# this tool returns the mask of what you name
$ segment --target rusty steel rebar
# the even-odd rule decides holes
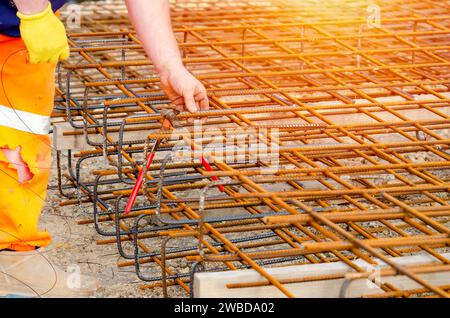
[[[56,125],[67,123],[61,136],[76,139],[82,150],[58,151],[58,191],[67,198],[61,205],[78,205],[88,214],[79,224],[93,224],[101,237],[98,244],[117,244],[121,267],[134,266],[138,277],[147,282],[140,288],[163,288],[164,296],[169,296],[172,288],[182,288],[189,294],[191,290],[191,276],[198,270],[218,271],[251,268],[264,277],[264,281],[227,285],[232,289],[273,285],[286,297],[308,297],[290,290],[294,282],[347,278],[343,291],[347,290],[352,280],[370,277],[368,271],[354,262],[359,259],[374,265],[381,261],[387,266],[381,273],[382,278],[401,275],[415,282],[420,288],[404,288],[388,282],[374,282],[384,293],[360,295],[366,297],[449,296],[449,285],[429,283],[419,273],[447,273],[450,260],[442,256],[449,248],[450,134],[450,17],[448,4],[436,0],[410,1],[378,1],[383,13],[379,26],[368,25],[365,1],[353,1],[351,7],[344,3],[337,7],[328,2],[302,1],[300,5],[288,0],[255,1],[183,0],[172,3],[173,25],[185,65],[207,88],[211,109],[197,113],[182,112],[176,115],[180,125],[170,132],[160,130],[165,108],[171,103],[159,87],[159,79],[127,17],[123,1],[83,3],[82,31],[69,29],[72,58],[59,68],[56,104],[52,117]],[[337,262],[348,264],[348,273],[300,278],[278,279],[269,274],[266,267]],[[411,255],[431,255],[436,262],[410,267],[398,265],[393,258]],[[136,192],[136,203],[128,215],[125,208],[139,173],[145,175],[142,189]],[[152,165],[145,170],[145,156],[152,141],[158,144]],[[176,266],[181,261],[193,268],[189,273]],[[204,168],[198,158],[203,157],[209,162],[212,170]],[[189,121],[199,117],[207,120],[201,125]]]

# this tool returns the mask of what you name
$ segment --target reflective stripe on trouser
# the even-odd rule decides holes
[[[55,66],[50,64],[27,65],[27,51],[21,39],[11,38],[0,35],[0,106],[0,116],[4,116],[0,121],[0,250],[7,249],[24,251],[33,249],[38,246],[47,246],[51,239],[49,233],[38,230],[39,218],[44,204],[51,164],[51,152],[50,139],[46,132],[48,125],[47,121],[53,109],[54,89],[54,74]],[[20,163],[26,166],[31,174],[27,181],[19,182],[19,174],[17,169],[17,162],[10,162],[5,154],[5,150],[20,150]],[[14,116],[18,116],[24,121],[23,125],[18,121],[14,121]],[[13,122],[6,123],[5,115],[10,117]]]

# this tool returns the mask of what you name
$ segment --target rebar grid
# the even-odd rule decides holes
[[[185,0],[173,4],[173,24],[186,67],[204,83],[209,93],[211,110],[196,114],[182,113],[178,116],[184,127],[169,134],[160,132],[161,110],[169,103],[159,86],[159,81],[127,19],[122,2],[86,4],[83,10],[82,33],[72,29],[69,39],[73,53],[70,61],[59,70],[55,122],[67,121],[74,127],[64,135],[82,135],[90,148],[78,152],[68,151],[66,165],[62,163],[62,153],[58,151],[59,191],[68,198],[62,205],[80,204],[88,216],[81,224],[93,223],[99,234],[106,236],[98,244],[116,244],[123,259],[119,266],[134,266],[140,279],[149,282],[140,288],[162,287],[165,296],[170,295],[170,286],[190,292],[191,275],[198,270],[218,271],[252,268],[266,278],[265,285],[273,285],[285,296],[308,297],[293,294],[288,287],[300,279],[278,280],[267,273],[267,267],[343,261],[361,279],[369,276],[368,270],[354,263],[359,258],[375,266],[381,261],[389,266],[381,271],[381,282],[373,281],[383,292],[363,296],[374,297],[449,296],[449,285],[437,286],[423,279],[421,273],[448,272],[449,260],[442,254],[448,252],[449,236],[449,97],[449,3],[440,1],[381,1],[381,26],[373,27],[367,24],[366,1],[268,1],[199,1]],[[168,138],[159,148],[156,161],[146,173],[146,180],[131,214],[125,216],[124,207],[135,180],[153,141]],[[435,260],[423,268],[400,266],[393,261],[397,256],[429,254]],[[419,287],[407,290],[384,281],[384,276],[403,275],[416,282]],[[231,162],[207,151],[212,145],[223,144],[239,159]],[[241,145],[251,134],[263,149],[276,149],[278,156],[258,158],[261,148]],[[205,171],[198,158],[199,149],[204,149],[215,171]],[[184,120],[198,116],[208,119],[200,129]],[[189,150],[180,156],[172,150],[181,141]],[[308,277],[301,281],[346,278],[336,275],[332,277]],[[261,283],[244,282],[228,288],[247,288]],[[225,186],[224,194],[217,190],[218,183]],[[220,182],[210,182],[213,176],[219,176]]]

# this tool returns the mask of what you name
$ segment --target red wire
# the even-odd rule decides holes
[[[139,191],[143,183],[144,177],[144,170],[142,168],[134,185],[126,206],[125,209],[125,215],[128,215],[130,213],[135,202]],[[156,147],[147,157],[146,161],[147,167],[147,172],[150,168],[156,153]],[[204,156],[200,156],[201,162],[205,169],[209,172],[214,171]],[[218,189],[222,192],[226,191],[223,185],[218,185]],[[212,180],[217,181],[220,179],[216,176],[212,176]],[[193,151],[195,149],[192,147]]]

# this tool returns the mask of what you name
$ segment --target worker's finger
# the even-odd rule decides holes
[[[206,90],[201,90],[196,96],[195,98],[199,106],[200,110],[208,110],[209,108],[209,102]]]
[[[181,104],[179,103],[184,103],[184,99],[183,96],[178,96],[174,98],[171,98],[171,103],[177,104],[175,103]]]
[[[184,109],[184,98],[182,96],[178,96],[178,97],[171,99],[170,107],[174,107],[177,111],[182,112]]]
[[[183,98],[184,97],[185,106],[188,111],[192,113],[198,111],[195,101],[194,96],[194,92],[192,91],[188,91],[184,94]]]
[[[69,58],[70,54],[70,49],[68,45],[66,45],[59,57],[59,60],[62,61],[63,61]]]
[[[184,103],[182,104],[173,104],[174,107],[177,111],[182,112],[184,109]]]
[[[208,100],[206,96],[202,96],[204,97],[196,97],[196,102],[198,107],[201,111],[205,111],[209,109],[209,104]],[[207,121],[207,117],[202,116],[198,118],[200,118],[201,119],[201,123],[205,123]]]
[[[204,98],[200,100],[199,105],[200,103],[200,108],[201,110],[205,110],[205,111],[209,109],[209,100],[207,96],[204,97]]]

